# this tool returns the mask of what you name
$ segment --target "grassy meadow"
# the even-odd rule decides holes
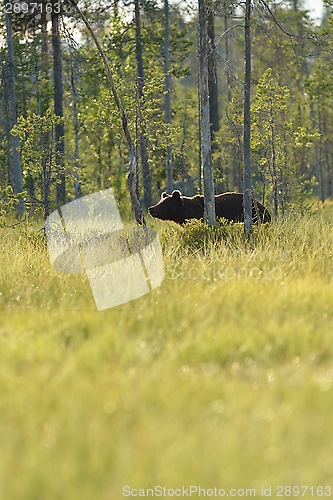
[[[36,233],[40,225],[0,230],[0,451],[0,499],[8,500],[121,500],[132,488],[137,496],[152,495],[147,489],[161,486],[181,497],[204,498],[203,491],[176,492],[177,488],[196,486],[207,490],[206,497],[225,492],[225,496],[262,496],[262,489],[273,498],[288,496],[310,498],[333,496],[333,206],[326,205],[311,215],[296,216],[256,229],[250,241],[244,237],[241,225],[222,227],[210,238],[202,225],[192,224],[185,230],[174,224],[148,220],[159,233],[164,252],[166,276],[161,286],[138,300],[97,313],[87,278],[82,275],[59,274],[51,268],[42,232]]]

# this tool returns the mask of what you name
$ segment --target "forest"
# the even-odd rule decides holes
[[[1,154],[1,205],[3,212],[15,206],[20,210],[43,209],[47,216],[53,207],[87,193],[113,186],[120,202],[126,195],[126,175],[129,163],[128,145],[121,126],[121,117],[110,88],[102,59],[90,34],[72,3],[51,1],[34,4],[30,2],[5,2],[2,16]],[[81,8],[105,53],[126,118],[136,154],[135,171],[135,189],[144,209],[156,201],[162,191],[178,186],[185,196],[203,192],[202,104],[200,100],[199,24],[196,6],[185,2],[173,4],[134,0],[123,4],[116,1],[82,2]],[[320,25],[316,25],[299,1],[267,2],[260,0],[251,5],[251,90],[250,117],[251,188],[259,200],[271,208],[276,219],[287,211],[302,212],[313,195],[323,201],[332,198],[331,77],[332,18],[329,3]],[[206,8],[207,54],[210,135],[209,144],[215,193],[243,190],[244,146],[244,10],[241,1],[208,1]],[[6,28],[3,12],[8,12]]]
[[[299,0],[54,0],[4,0],[0,5],[1,108],[0,125],[0,498],[7,500],[119,500],[125,497],[233,498],[329,498],[333,490],[333,340],[333,2],[325,0],[322,19],[317,22]],[[124,288],[125,253],[131,245],[131,231],[160,244],[159,280],[148,291],[149,266],[141,281],[147,290],[111,307],[98,307],[90,272],[85,265],[86,241],[70,240],[65,207],[84,206],[84,199],[110,196],[125,230],[113,246],[98,233],[100,219],[111,225],[115,214],[105,209],[86,211],[82,232],[92,244],[92,260],[101,282],[110,270],[110,255],[120,256],[120,273],[102,289],[99,300]],[[203,220],[159,220],[152,208],[160,200],[181,200],[179,192],[203,201]],[[64,241],[73,252],[61,268],[53,265],[47,229],[57,216],[61,227],[60,252]],[[214,209],[213,196],[228,192],[237,201],[244,219],[223,220]],[[272,216],[252,225],[251,197],[256,199],[257,212]],[[134,266],[127,288],[136,291]]]

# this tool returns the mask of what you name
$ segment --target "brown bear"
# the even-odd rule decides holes
[[[162,192],[161,200],[155,205],[148,208],[149,215],[162,220],[170,220],[182,225],[189,219],[202,219],[204,215],[204,197],[201,195],[196,195],[192,197],[183,196],[179,190],[174,190],[171,195]],[[219,195],[215,195],[215,201],[216,217],[223,218],[229,221],[240,222],[244,222],[243,205],[243,193],[228,192]],[[262,223],[271,222],[271,217],[268,211],[260,202],[256,202],[257,209],[252,201],[252,219],[255,224],[257,221],[257,211]]]

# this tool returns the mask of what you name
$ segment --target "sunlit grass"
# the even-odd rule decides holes
[[[333,319],[332,246],[333,210],[329,207],[310,216],[292,218],[256,229],[249,240],[238,225],[218,229],[220,237],[212,239],[205,228],[195,223],[185,230],[173,224],[148,220],[160,234],[165,257],[166,277],[161,287],[135,301],[97,313],[86,276],[58,274],[50,267],[44,239],[35,229],[1,229],[0,280],[0,421],[1,443],[0,466],[0,497],[8,500],[65,499],[76,500],[123,499],[123,486],[145,489],[160,485],[169,488],[196,485],[206,488],[255,488],[259,497],[263,486],[273,486],[272,498],[278,485],[333,486],[333,442],[331,429],[333,414]]]

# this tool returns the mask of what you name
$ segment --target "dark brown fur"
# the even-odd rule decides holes
[[[180,191],[176,190],[170,195],[163,193],[160,200],[156,205],[149,207],[148,212],[154,217],[164,220],[170,220],[183,225],[188,219],[201,219],[204,215],[204,198],[201,194],[191,197],[182,196]],[[215,195],[215,199],[216,217],[228,219],[228,221],[239,222],[244,222],[243,207],[243,193],[228,192],[220,195]],[[271,222],[271,217],[268,211],[260,202],[256,202],[257,208],[261,222]],[[257,212],[254,203],[252,205],[252,214],[253,222],[257,223]]]

